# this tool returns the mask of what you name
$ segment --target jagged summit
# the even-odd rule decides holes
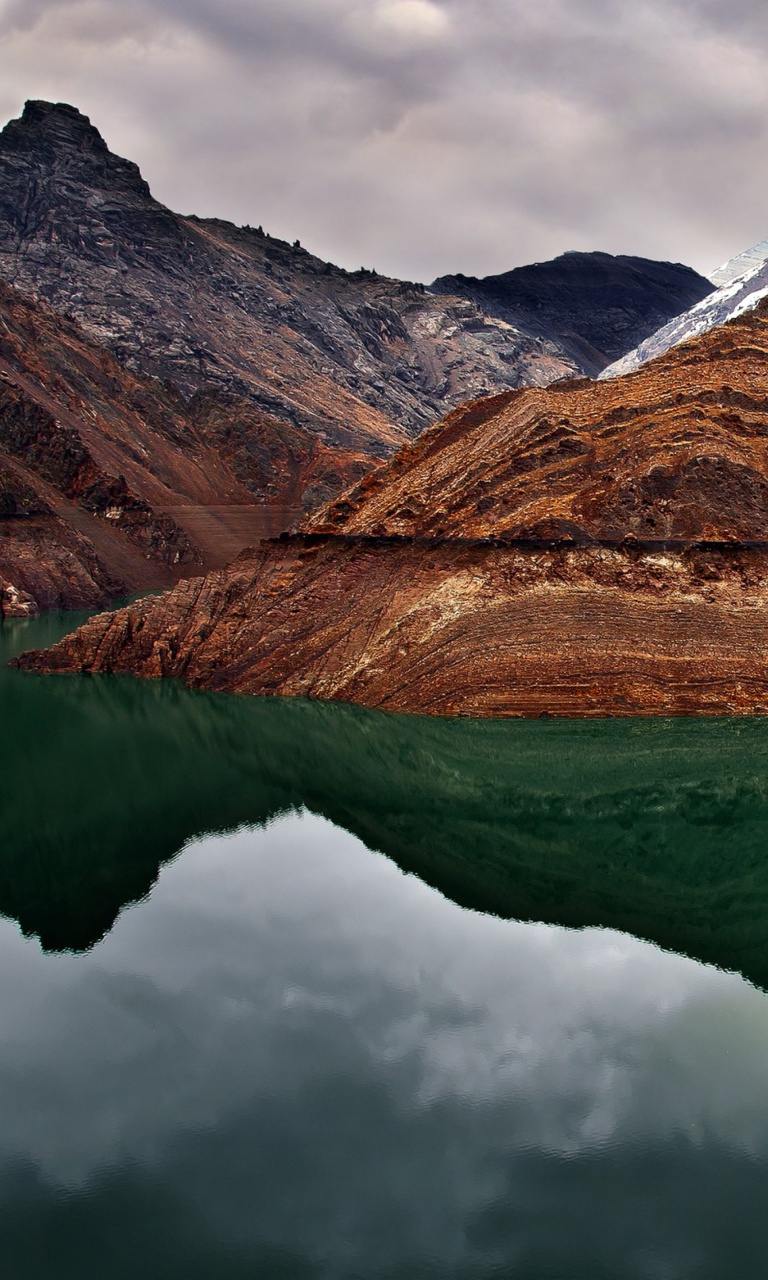
[[[16,151],[21,155],[37,158],[40,163],[54,167],[70,164],[75,157],[86,166],[93,162],[99,169],[113,173],[126,171],[139,180],[144,195],[151,196],[148,184],[142,179],[137,165],[111,152],[103,136],[87,115],[69,103],[30,99],[26,101],[21,116],[10,120],[0,132],[0,148],[3,152]]]
[[[70,104],[28,100],[20,117],[9,121],[0,133],[0,225],[4,222],[26,239],[46,223],[51,227],[48,239],[53,242],[66,236],[69,207],[74,211],[81,192],[87,191],[101,203],[115,201],[133,208],[148,208],[165,213],[163,206],[153,200],[149,187],[136,164],[112,153],[99,131],[84,114]],[[46,297],[48,293],[44,283],[39,295]],[[4,277],[14,284],[13,276],[3,271]],[[54,218],[62,230],[53,227]]]
[[[9,122],[7,128],[12,131],[25,130],[58,135],[59,137],[74,138],[89,142],[95,149],[107,150],[107,146],[101,134],[86,115],[77,108],[67,103],[31,99],[26,101],[21,117]]]

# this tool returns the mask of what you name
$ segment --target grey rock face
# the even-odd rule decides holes
[[[430,287],[438,293],[458,293],[527,332],[557,343],[592,377],[674,317],[685,311],[713,291],[712,283],[688,267],[678,264],[603,253],[568,252],[549,262],[536,263],[482,279],[463,276],[444,276]]]
[[[239,396],[333,445],[381,457],[460,401],[505,388],[544,384],[579,372],[578,364],[553,342],[528,334],[501,318],[484,314],[470,299],[429,295],[422,286],[386,279],[371,272],[348,273],[256,229],[177,215],[153,199],[136,165],[113,155],[87,118],[68,105],[32,101],[0,134],[0,276],[22,291],[75,318],[89,334],[105,344],[128,369],[170,381],[186,398],[203,389]]]

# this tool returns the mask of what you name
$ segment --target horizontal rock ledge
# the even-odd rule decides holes
[[[540,550],[443,544],[426,554],[421,546],[327,539],[312,545],[298,538],[244,553],[229,569],[180,583],[173,591],[97,617],[46,653],[21,655],[20,668],[43,672],[116,673],[180,679],[191,687],[253,695],[297,696],[352,702],[389,711],[475,717],[678,715],[759,715],[768,710],[768,552],[736,549],[655,554],[612,548],[554,548]]]

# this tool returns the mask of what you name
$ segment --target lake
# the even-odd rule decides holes
[[[0,1273],[12,1280],[507,1280],[752,1280],[768,1268],[768,997],[768,721],[473,722],[389,716],[340,705],[194,694],[175,685],[106,678],[31,676],[0,669]],[[53,641],[78,620],[62,615],[0,626],[0,658]]]

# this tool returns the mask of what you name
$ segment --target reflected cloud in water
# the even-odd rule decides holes
[[[576,931],[501,921],[462,910],[325,820],[299,813],[260,829],[194,841],[162,874],[150,899],[125,911],[110,934],[86,956],[47,956],[8,922],[0,927],[0,1027],[1,1156],[0,1261],[33,1225],[59,1276],[89,1236],[94,1242],[92,1274],[203,1275],[273,1274],[291,1276],[723,1276],[767,1258],[758,1211],[768,1189],[765,1071],[768,1063],[768,999],[742,980],[607,930]],[[98,1250],[107,1223],[121,1226],[107,1253]],[[152,1254],[144,1257],[147,1208],[153,1205]]]

